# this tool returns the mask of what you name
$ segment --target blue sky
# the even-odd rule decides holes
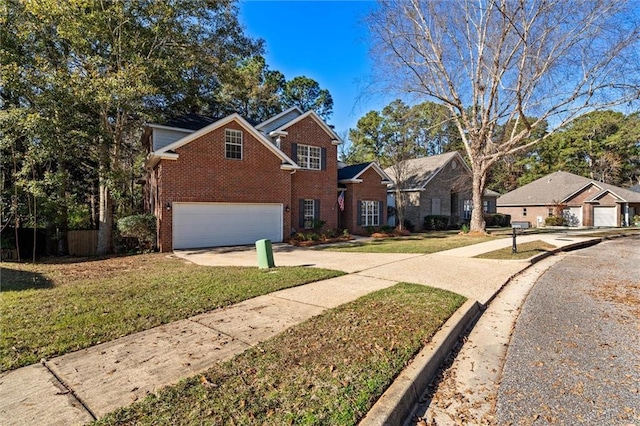
[[[321,87],[330,91],[334,102],[333,115],[329,121],[341,137],[350,128],[355,127],[358,119],[372,109],[379,110],[394,98],[384,99],[365,94],[372,70],[366,29],[362,21],[365,16],[376,4],[372,1],[282,1],[242,0],[240,4],[240,18],[248,35],[266,40],[266,61],[270,69],[282,72],[288,80],[298,76],[304,75],[317,81]]]

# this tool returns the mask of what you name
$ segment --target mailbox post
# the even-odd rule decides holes
[[[531,227],[530,222],[522,221],[520,222],[513,222],[511,223],[512,229],[512,253],[517,253],[517,240],[516,242],[517,229],[528,229]]]

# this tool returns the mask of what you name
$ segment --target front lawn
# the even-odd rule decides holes
[[[140,402],[112,413],[97,423],[104,425],[164,424],[181,425],[201,424],[270,425],[304,424],[354,425],[362,418],[407,364],[451,315],[465,301],[464,297],[449,292],[420,285],[401,283],[330,310],[290,329],[201,374],[164,389]]]
[[[0,372],[37,362],[41,359],[74,351],[173,321],[208,311],[281,289],[342,275],[341,272],[311,268],[279,268],[263,271],[256,268],[212,267],[198,266],[182,260],[166,258],[162,253],[84,261],[54,260],[40,264],[1,263],[0,328]]]
[[[474,236],[463,234],[459,234],[459,231],[438,231],[415,234],[405,237],[398,237],[375,239],[369,242],[355,243],[349,245],[332,247],[325,249],[330,251],[351,252],[382,253],[421,253],[428,254],[489,241],[497,239],[496,237],[488,236]]]

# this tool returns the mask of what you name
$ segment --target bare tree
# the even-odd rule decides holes
[[[377,57],[378,71],[385,90],[400,91],[442,103],[451,111],[473,172],[473,207],[471,231],[485,231],[481,198],[489,169],[504,156],[529,148],[585,112],[636,102],[640,97],[639,49],[640,29],[637,2],[601,0],[444,0],[384,0],[370,16],[368,22],[375,44],[372,50]],[[508,136],[497,139],[496,134],[500,126],[509,122],[514,123]],[[535,127],[547,121],[550,131],[542,136],[532,137]]]

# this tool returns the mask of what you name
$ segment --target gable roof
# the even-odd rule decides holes
[[[497,201],[497,206],[547,205],[560,202],[565,202],[581,191],[592,185],[601,190],[593,197],[589,200],[594,200],[603,196],[605,192],[609,192],[623,202],[631,202],[636,203],[640,202],[640,194],[629,190],[593,180],[567,172],[559,171],[550,174],[503,195]]]
[[[363,181],[360,178],[367,170],[371,168],[379,174],[382,179],[382,183],[387,184],[391,183],[391,179],[389,177],[376,162],[368,162],[348,166],[338,169],[338,183],[359,183]]]
[[[331,144],[338,145],[342,143],[340,138],[331,127],[326,124],[318,115],[314,110],[310,110],[285,123],[276,129],[272,130],[270,133],[284,132],[286,129],[308,117],[310,117],[319,124],[322,129],[333,139]]]
[[[154,166],[161,158],[170,159],[178,159],[178,154],[173,151],[212,131],[225,125],[233,121],[237,122],[243,128],[252,135],[268,149],[283,161],[281,168],[292,169],[298,169],[299,167],[296,163],[283,152],[270,142],[263,134],[258,131],[248,122],[243,117],[235,113],[216,121],[184,137],[149,154],[147,164],[149,166]]]
[[[220,118],[208,117],[195,113],[191,113],[181,116],[175,117],[167,121],[163,126],[167,127],[197,131],[205,127],[218,120]]]
[[[430,181],[448,164],[454,159],[457,159],[459,164],[466,172],[471,173],[462,156],[456,151],[437,155],[407,160],[403,161],[403,173],[406,174],[405,185],[405,190],[410,191],[423,190]],[[384,171],[394,182],[396,177],[395,174],[394,165],[385,169]]]
[[[494,197],[496,198],[500,196],[501,195],[499,192],[486,188],[485,189],[483,193],[483,196],[490,197]]]
[[[294,106],[260,123],[255,126],[256,129],[268,134],[281,126],[286,123],[290,121],[303,114],[302,110],[296,106]]]

